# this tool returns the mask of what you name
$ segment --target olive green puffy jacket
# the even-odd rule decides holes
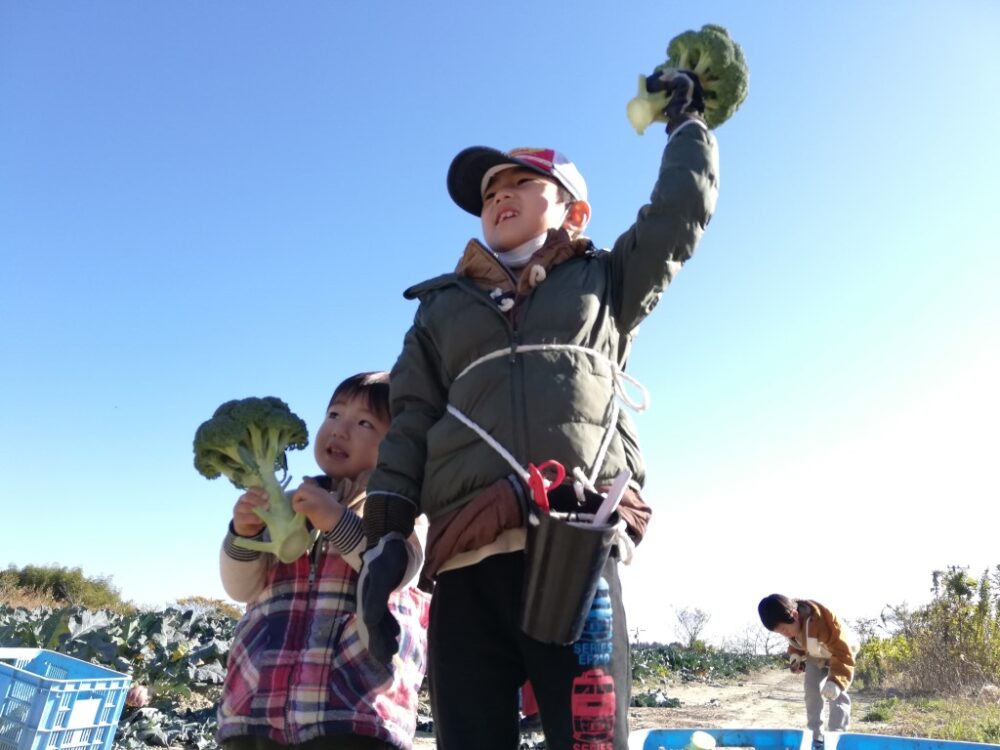
[[[391,376],[392,425],[380,448],[378,467],[367,485],[369,500],[381,494],[410,502],[432,520],[464,503],[513,469],[495,449],[446,410],[449,403],[491,435],[522,467],[555,458],[569,470],[576,465],[590,474],[612,414],[614,383],[612,361],[624,367],[633,331],[652,309],[681,266],[691,256],[713,212],[718,194],[718,158],[714,135],[695,125],[676,132],[666,147],[650,203],[640,209],[636,223],[620,236],[611,251],[582,252],[548,269],[546,277],[518,301],[516,315],[505,315],[485,288],[472,279],[453,272],[407,289],[406,297],[419,299],[419,307]],[[640,487],[645,473],[633,423],[622,409],[595,484],[606,485],[626,465]],[[553,344],[579,346],[601,353],[603,359],[576,349],[513,352],[516,347]],[[503,352],[463,373],[476,359]]]

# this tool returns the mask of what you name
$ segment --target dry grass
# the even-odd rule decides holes
[[[13,608],[21,608],[32,609],[46,607],[57,607],[61,605],[47,590],[31,588],[27,589],[21,588],[0,580],[0,606],[7,606]]]
[[[943,740],[956,740],[1000,744],[1000,705],[969,698],[894,698],[875,701],[856,727],[855,731],[873,731],[909,737],[921,737]]]

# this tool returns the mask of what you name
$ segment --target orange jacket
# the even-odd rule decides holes
[[[803,655],[808,659],[827,662],[830,670],[829,676],[842,690],[846,690],[852,682],[855,663],[854,656],[854,649],[848,641],[841,624],[836,615],[818,602],[807,600],[798,600],[798,610],[801,629],[799,636],[789,640],[788,655]]]

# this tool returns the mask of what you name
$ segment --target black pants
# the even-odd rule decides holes
[[[475,565],[440,574],[432,599],[429,632],[429,685],[438,750],[515,750],[519,744],[518,689],[526,679],[531,680],[539,708],[548,750],[626,750],[631,681],[629,644],[615,556],[605,564],[596,599],[601,598],[600,618],[589,621],[579,642],[565,646],[543,644],[526,636],[518,626],[525,554],[519,552],[489,557]]]

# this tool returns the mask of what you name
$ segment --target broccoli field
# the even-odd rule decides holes
[[[177,609],[126,613],[71,607],[12,607],[0,604],[0,646],[46,648],[132,675],[133,684],[147,686],[151,701],[143,707],[125,705],[115,738],[115,750],[141,750],[148,747],[214,749],[216,703],[220,696],[236,620],[213,609]],[[805,728],[801,676],[790,674],[780,658],[726,652],[709,647],[697,649],[641,643],[633,645],[633,682],[630,721],[632,729],[672,727],[774,727]],[[909,702],[877,693],[855,692],[853,732],[1000,742],[1000,705],[987,706],[978,699],[935,704],[928,700]],[[427,693],[421,699],[414,748],[428,750],[435,746]],[[542,734],[523,734],[521,750],[542,748]]]
[[[106,610],[93,611],[79,607],[26,609],[0,606],[0,646],[50,649],[131,675],[133,683],[148,687],[151,700],[145,707],[125,706],[116,735],[115,748],[134,750],[147,747],[181,747],[202,749],[215,747],[215,707],[220,695],[236,620],[212,610],[171,609],[123,614]],[[640,711],[676,710],[680,701],[670,699],[673,684],[701,684],[743,676],[768,664],[770,659],[709,652],[700,653],[655,644],[635,646],[633,654],[633,705]],[[425,694],[418,722],[418,746],[433,745],[431,719]],[[525,737],[526,747],[533,747],[532,737]]]

